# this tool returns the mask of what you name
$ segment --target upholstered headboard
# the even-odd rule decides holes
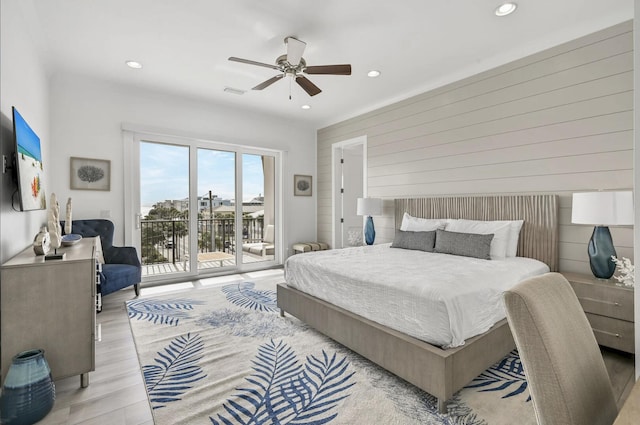
[[[525,220],[520,234],[517,255],[537,259],[547,264],[552,271],[558,271],[559,262],[558,255],[558,204],[557,195],[516,195],[512,196],[474,196],[395,199],[395,227],[399,230],[404,212],[416,217],[427,218],[462,218],[476,220]]]

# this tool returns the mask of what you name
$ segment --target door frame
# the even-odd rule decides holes
[[[338,151],[343,149],[346,147],[352,147],[356,145],[362,145],[362,149],[363,153],[362,157],[363,175],[363,197],[367,197],[367,192],[368,170],[367,166],[368,162],[367,147],[367,136],[363,135],[332,144],[331,153],[332,151],[331,164],[331,178],[332,182],[331,187],[331,191],[332,195],[331,200],[332,230],[332,245],[330,246],[336,247],[336,229],[339,224],[338,219],[336,216],[336,205],[341,183],[337,181],[335,171],[341,156]]]
[[[140,195],[140,142],[144,141],[148,142],[181,145],[189,147],[190,163],[189,211],[197,211],[197,164],[196,157],[198,148],[223,150],[236,152],[236,178],[235,199],[242,199],[242,154],[264,155],[273,156],[275,160],[274,204],[275,212],[274,222],[276,226],[274,260],[251,263],[242,263],[242,249],[236,249],[236,263],[234,267],[226,267],[218,272],[203,273],[198,271],[197,267],[193,267],[187,272],[143,279],[143,283],[155,284],[191,280],[203,277],[260,270],[282,264],[283,260],[283,171],[284,151],[233,143],[220,142],[197,136],[177,135],[170,131],[160,131],[123,123],[122,127],[124,150],[124,180],[131,183],[124,186],[124,229],[126,245],[138,247],[138,255],[140,256],[141,237],[139,232],[141,216],[139,211]],[[190,220],[189,234],[197,234],[196,220]],[[242,202],[236,202],[236,217],[242,217]],[[236,235],[242,234],[242,220],[236,220]]]

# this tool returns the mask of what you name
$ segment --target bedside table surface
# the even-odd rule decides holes
[[[569,282],[584,283],[582,284],[600,285],[617,289],[627,291],[633,292],[635,290],[631,287],[627,287],[619,283],[613,279],[599,279],[592,275],[589,275],[571,272],[563,272],[562,274]]]

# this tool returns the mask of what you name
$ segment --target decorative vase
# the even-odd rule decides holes
[[[367,216],[366,220],[365,229],[365,240],[367,245],[371,245],[374,243],[375,237],[375,228],[373,222],[373,220],[371,216]]]
[[[7,372],[0,400],[0,422],[4,425],[28,425],[33,424],[46,416],[53,407],[55,399],[55,387],[51,376],[51,372],[41,348],[22,352],[13,357],[12,362]]]
[[[49,252],[50,248],[50,236],[46,226],[42,226],[39,233],[35,236],[33,244],[33,248],[36,255],[45,255]]]
[[[588,245],[588,254],[590,262],[590,268],[595,277],[601,279],[608,279],[612,277],[617,266],[611,257],[617,255],[614,247],[609,228],[605,226],[596,226]]]

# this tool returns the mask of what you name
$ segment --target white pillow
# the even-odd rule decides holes
[[[509,242],[507,246],[506,257],[514,257],[516,256],[519,238],[519,234],[523,225],[524,220],[514,220],[508,221],[510,224],[510,231]]]
[[[473,220],[459,219],[450,221],[445,228],[447,231],[451,231],[463,233],[488,234],[494,234],[491,244],[490,255],[492,259],[504,259],[507,255],[507,250],[510,240],[510,236],[511,222],[507,221],[481,221]]]
[[[443,230],[448,220],[446,219],[429,219],[413,217],[405,212],[403,218],[401,225],[400,230],[405,231],[433,231],[439,229]]]

